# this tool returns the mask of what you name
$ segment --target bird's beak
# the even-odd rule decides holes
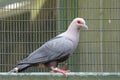
[[[83,29],[84,29],[88,30],[88,26],[85,24],[82,25]]]

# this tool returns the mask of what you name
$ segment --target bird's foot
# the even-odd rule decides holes
[[[70,72],[70,70],[66,70],[55,67],[57,68],[54,68],[52,66],[52,72],[59,72],[63,74],[63,75],[67,77],[67,74],[65,73]]]

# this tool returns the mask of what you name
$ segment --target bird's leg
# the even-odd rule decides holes
[[[66,70],[67,66],[68,64],[66,62],[65,64],[62,68],[62,70],[65,70],[69,72],[70,72],[70,70]]]
[[[66,62],[62,69],[65,70],[66,69],[68,64]]]
[[[57,67],[56,68],[52,67],[51,66],[52,72],[59,72],[63,74],[64,76],[68,76],[67,75],[66,73],[71,71],[69,70],[61,69]]]
[[[64,76],[68,76],[67,75],[66,73],[71,71],[69,70],[65,70],[67,66],[67,64],[64,65],[62,69],[58,68],[57,65],[58,67],[58,62],[56,61],[51,61],[53,62],[49,62],[45,64],[46,68],[47,66],[49,70],[50,68],[51,72],[59,72],[63,74]]]

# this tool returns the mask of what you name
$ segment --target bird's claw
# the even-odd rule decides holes
[[[52,68],[54,67],[50,68],[53,70],[50,72],[59,72],[63,74],[63,75],[67,77],[67,74],[66,73],[71,71],[69,70],[65,70],[67,66],[67,64],[65,64],[62,69],[55,67],[57,68]]]
[[[63,74],[63,75],[67,77],[67,74],[65,73],[70,72],[70,70],[66,70],[57,68],[55,68],[51,70],[53,71],[51,72],[59,72]]]

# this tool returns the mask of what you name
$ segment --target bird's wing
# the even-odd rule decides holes
[[[19,64],[29,64],[42,63],[49,62],[50,61],[59,59],[65,56],[70,54],[73,50],[73,45],[72,41],[64,37],[56,37],[50,40],[44,44],[39,48],[33,52],[26,58],[19,62]]]

